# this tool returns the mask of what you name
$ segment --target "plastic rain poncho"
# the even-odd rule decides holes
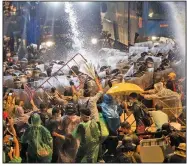
[[[163,83],[161,82],[154,84],[154,88],[153,90],[149,90],[150,95],[144,95],[144,98],[150,100],[154,100],[155,105],[156,103],[160,104],[165,108],[170,108],[172,109],[168,109],[162,110],[170,117],[172,116],[179,117],[182,112],[182,107],[181,98],[179,94],[168,89],[164,88]]]
[[[80,144],[79,149],[77,153],[77,154],[82,162],[91,162],[96,163],[97,161],[98,154],[99,150],[100,136],[100,131],[98,125],[95,121],[96,120],[90,120],[87,122],[81,122],[77,128],[77,129],[74,130],[72,134],[74,138],[78,138],[80,140]]]
[[[51,160],[52,154],[52,138],[50,133],[45,127],[41,125],[41,120],[39,115],[35,113],[31,117],[31,125],[25,132],[21,138],[21,142],[24,143],[28,143],[28,150],[27,148],[28,155],[36,158],[42,158],[41,156],[41,152],[43,152],[44,156],[43,154],[43,158],[48,158],[46,159]],[[44,152],[48,151],[46,152],[48,153],[44,153]]]
[[[109,131],[113,133],[116,133],[116,130],[119,128],[120,124],[120,114],[122,113],[122,109],[116,104],[114,102],[112,96],[108,95],[105,94],[103,98],[103,103],[101,103],[102,112],[103,116],[106,121]]]

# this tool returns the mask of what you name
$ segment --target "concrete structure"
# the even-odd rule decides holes
[[[103,27],[103,31],[107,31],[111,34],[111,38],[115,41],[119,42],[126,45],[126,46],[135,44],[134,43],[135,33],[138,32],[138,25],[139,17],[137,14],[137,2],[127,2],[123,1],[125,2],[103,2],[101,5],[102,9],[101,14],[102,25]],[[104,12],[103,8],[105,8],[105,10]]]

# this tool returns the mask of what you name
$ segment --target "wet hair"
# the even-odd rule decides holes
[[[75,108],[73,103],[68,103],[68,104],[65,108],[65,113],[68,115],[72,115],[76,113],[76,108]]]
[[[98,112],[100,112],[101,114],[102,110],[102,109],[100,105],[97,105]]]
[[[111,80],[108,80],[108,84],[110,88],[112,87],[112,83]]]
[[[81,108],[80,110],[81,114],[88,116],[92,115],[91,114],[91,113],[90,109],[86,108]]]
[[[126,122],[123,122],[120,124],[121,128],[130,129],[131,129],[131,126],[129,122],[125,121]]]
[[[177,118],[173,116],[169,118],[170,120],[170,122],[176,122],[177,120]]]
[[[84,97],[90,97],[91,92],[87,89],[84,89]]]
[[[52,93],[54,93],[56,89],[55,87],[52,87],[51,90]]]
[[[163,106],[159,104],[156,104],[155,107],[156,110],[162,110],[163,108]]]
[[[48,107],[43,103],[40,104],[40,109],[44,109]]]
[[[137,93],[131,93],[129,96],[130,98],[137,99],[138,97]]]
[[[52,110],[52,115],[54,115],[60,112],[60,109],[58,107],[54,107]]]
[[[21,101],[24,101],[18,98],[15,100],[15,105],[19,105]]]
[[[64,94],[64,96],[73,96],[73,94],[72,89],[65,89]]]
[[[13,93],[15,91],[11,90],[10,89],[9,93]]]
[[[167,135],[172,132],[171,127],[169,123],[164,123],[162,126],[162,130],[165,130],[167,132],[165,133],[163,134],[166,135]]]

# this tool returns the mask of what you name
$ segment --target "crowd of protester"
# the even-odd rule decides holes
[[[162,93],[179,93],[179,87],[176,80],[176,74],[172,71],[168,76],[168,80],[162,80],[154,85],[154,89],[148,90],[141,94],[133,92],[128,95],[124,98],[119,99],[112,95],[105,93],[108,89],[123,81],[120,76],[119,71],[110,81],[109,79],[107,86],[103,87],[98,77],[93,80],[87,79],[80,85],[79,89],[76,88],[73,81],[70,81],[70,90],[63,93],[59,92],[55,87],[51,87],[50,98],[49,102],[43,102],[36,106],[33,98],[30,98],[30,109],[26,108],[24,101],[15,95],[14,89],[10,89],[4,85],[3,98],[3,146],[4,162],[19,163],[101,163],[142,163],[141,154],[141,141],[147,139],[164,138],[165,145],[169,151],[164,153],[165,158],[162,162],[169,163],[182,163],[186,162],[186,137],[182,130],[182,124],[176,117],[167,115],[163,110],[163,106],[158,103],[154,105],[154,110],[148,111],[142,102],[142,98],[150,100]],[[9,75],[14,75],[9,70],[15,68],[19,71],[19,61],[14,61],[7,57],[4,63],[4,74]],[[133,115],[135,120],[136,126],[135,130],[129,122],[125,119],[125,115],[129,116]],[[157,132],[151,132],[148,130],[154,124]],[[89,86],[90,82],[95,83],[95,89]],[[9,57],[10,51],[4,50]],[[23,84],[20,88],[25,89]]]

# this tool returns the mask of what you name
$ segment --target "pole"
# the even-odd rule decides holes
[[[128,50],[129,52],[130,39],[130,1],[128,1]]]

